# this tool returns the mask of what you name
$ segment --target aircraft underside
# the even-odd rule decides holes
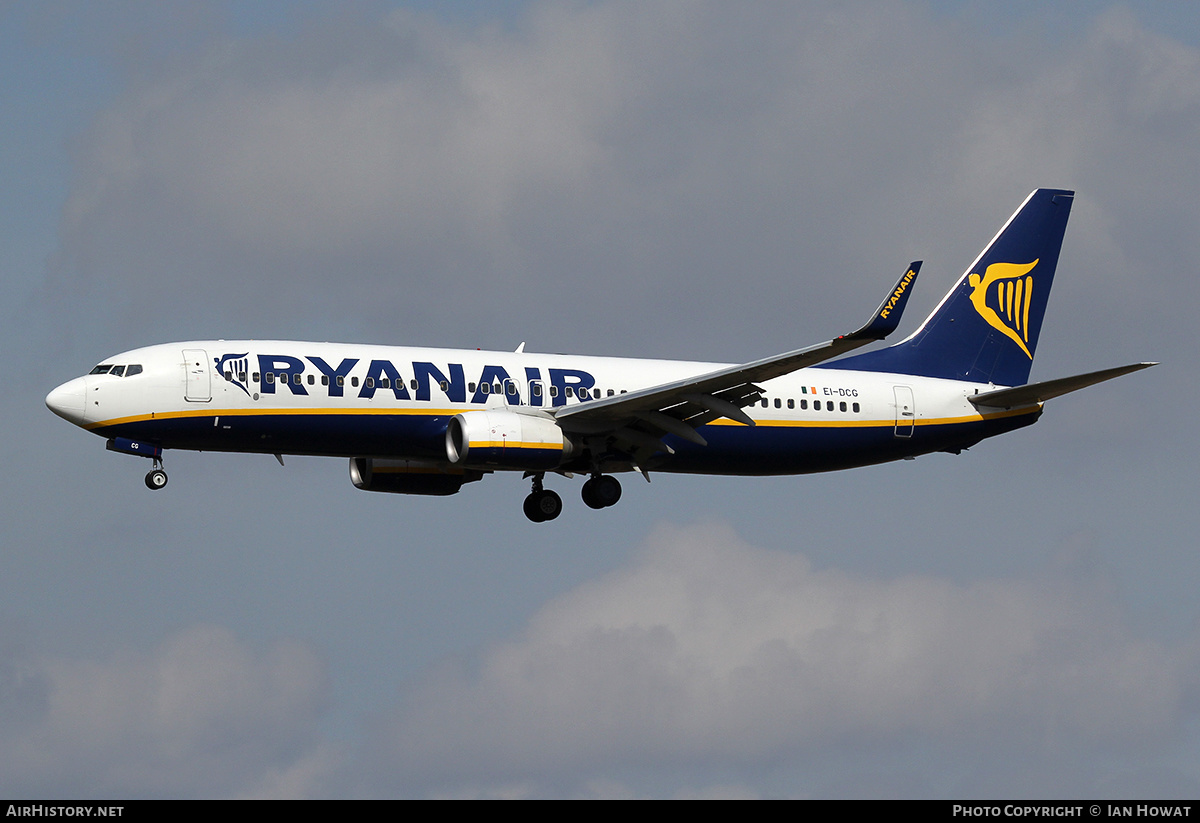
[[[698,430],[708,443],[703,446],[668,434],[663,440],[675,453],[659,454],[639,467],[658,472],[729,475],[784,475],[823,472],[881,463],[932,452],[962,450],[983,439],[1032,424],[1041,415],[1038,407],[1024,413],[978,421],[915,426],[907,436],[898,436],[894,422],[843,427],[790,425],[708,425]],[[344,415],[280,415],[182,417],[123,423],[93,430],[102,436],[154,443],[164,449],[342,457],[365,457],[446,462],[446,416],[393,415],[354,416],[351,426]],[[551,471],[585,473],[635,471],[629,455],[605,443],[595,450],[588,449],[551,467]],[[501,459],[463,467],[484,471],[523,470],[522,464],[507,464]]]

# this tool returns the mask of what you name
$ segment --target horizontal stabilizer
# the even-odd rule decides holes
[[[985,406],[993,408],[1011,408],[1036,404],[1102,382],[1156,365],[1156,362],[1143,362],[1059,379],[978,394],[967,398],[976,406]]]

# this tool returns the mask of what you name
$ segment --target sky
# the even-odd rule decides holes
[[[0,342],[8,353],[0,527],[0,795],[55,797],[1191,797],[1200,794],[1200,607],[1194,379],[1200,172],[1200,13],[1188,4],[888,2],[836,3],[600,2],[581,3],[9,2],[0,5]],[[740,362],[819,342],[856,327],[912,259],[926,261],[899,337],[913,330],[1026,195],[1039,186],[1078,191],[1031,379],[1043,380],[1150,359],[1160,366],[1050,402],[1039,424],[964,451],[833,474],[777,478],[626,476],[621,504],[596,513],[578,500],[579,478],[547,481],[565,497],[560,519],[534,526],[520,512],[528,481],[493,475],[448,499],[368,494],[351,487],[345,460],[168,452],[169,488],[147,492],[144,461],[116,454],[44,408],[45,393],[115,353],[164,341],[253,337],[581,353]]]

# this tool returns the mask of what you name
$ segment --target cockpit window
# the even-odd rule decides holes
[[[126,365],[100,364],[93,368],[88,374],[93,375],[110,374],[114,376],[132,376],[142,373],[143,369],[142,365],[138,364]]]

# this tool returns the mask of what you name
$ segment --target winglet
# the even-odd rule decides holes
[[[893,289],[878,308],[870,321],[861,328],[847,336],[848,338],[882,340],[896,330],[919,272],[922,261],[913,261],[898,281]]]

